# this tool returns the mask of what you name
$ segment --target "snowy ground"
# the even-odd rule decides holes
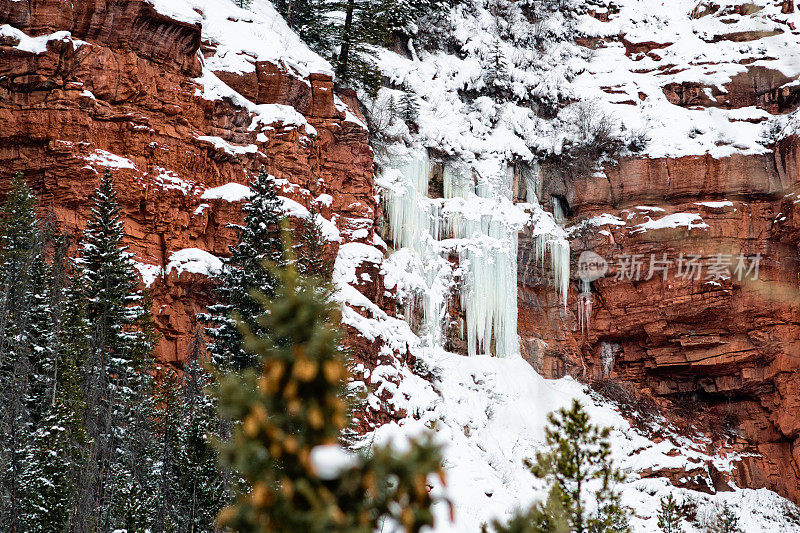
[[[695,444],[677,437],[655,443],[630,426],[614,408],[589,396],[582,385],[569,378],[558,380],[544,380],[521,358],[466,357],[437,350],[420,350],[424,360],[439,378],[432,384],[406,373],[396,396],[408,398],[399,404],[415,415],[399,424],[383,426],[375,431],[376,442],[388,441],[401,435],[411,435],[433,426],[445,448],[446,487],[439,492],[454,503],[455,521],[450,523],[447,507],[439,508],[437,532],[478,532],[482,524],[494,518],[503,518],[546,496],[546,488],[524,467],[524,460],[533,458],[542,445],[547,412],[569,405],[574,397],[582,402],[596,424],[613,427],[611,437],[615,463],[629,476],[622,488],[622,502],[633,510],[632,526],[635,532],[655,532],[660,498],[671,493],[682,503],[693,501],[697,510],[697,523],[684,523],[687,533],[704,531],[698,525],[709,519],[723,502],[728,502],[739,517],[744,532],[800,531],[796,508],[769,490],[738,490],[711,495],[672,487],[665,478],[640,479],[637,472],[647,468],[699,466],[709,459],[721,470],[730,470],[732,457],[708,457]]]

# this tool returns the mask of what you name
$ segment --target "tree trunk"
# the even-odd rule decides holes
[[[337,76],[340,80],[344,80],[347,78],[348,68],[348,63],[350,48],[354,12],[355,8],[355,0],[348,0],[345,22],[343,29],[341,46],[338,63],[336,71]]]

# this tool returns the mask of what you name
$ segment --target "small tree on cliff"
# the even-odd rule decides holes
[[[239,227],[239,243],[231,248],[231,256],[226,260],[218,291],[220,303],[209,308],[210,313],[204,317],[210,324],[207,332],[212,340],[209,350],[212,362],[221,370],[239,370],[255,366],[258,359],[242,347],[243,338],[237,326],[236,317],[257,333],[260,327],[256,319],[262,312],[261,306],[252,295],[254,290],[269,296],[274,295],[279,282],[269,265],[281,265],[285,263],[281,233],[282,205],[274,179],[263,170],[250,184],[251,194],[249,201],[243,208],[245,214],[244,225]]]
[[[432,525],[431,498],[426,486],[428,474],[441,471],[439,448],[429,444],[413,444],[401,455],[384,448],[374,449],[371,457],[359,457],[341,447],[338,442],[347,422],[347,406],[343,398],[347,372],[337,333],[331,324],[334,312],[328,298],[313,281],[298,278],[293,267],[289,267],[282,272],[282,284],[272,301],[263,300],[265,312],[259,317],[260,335],[256,334],[243,323],[245,346],[259,361],[259,367],[223,376],[219,388],[220,414],[242,422],[234,426],[233,438],[222,447],[222,458],[247,481],[249,490],[238,493],[234,504],[220,513],[219,524],[237,531],[270,532],[329,532],[372,533],[387,516],[394,519],[409,532],[418,532],[423,525]]]
[[[660,509],[658,513],[658,528],[664,533],[683,533],[684,531],[680,523],[682,514],[671,492],[666,498],[661,498],[660,503]]]
[[[419,105],[415,94],[411,90],[405,89],[400,99],[400,116],[403,121],[410,125],[417,122],[419,115]]]
[[[295,247],[297,259],[296,265],[299,275],[315,277],[323,280],[330,279],[332,266],[330,261],[327,257],[327,245],[316,204],[312,202],[309,211],[309,218],[301,219],[298,235],[298,243]]]

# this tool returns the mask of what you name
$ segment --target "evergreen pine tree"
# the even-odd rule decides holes
[[[451,7],[456,4],[458,0],[448,2],[440,0],[381,0],[377,2],[383,22],[388,31],[393,33],[414,34],[416,23],[425,16],[430,16],[444,9]]]
[[[127,331],[142,317],[141,297],[132,260],[132,255],[122,243],[124,227],[110,170],[106,169],[100,184],[93,198],[92,214],[84,234],[81,257],[77,260],[85,293],[88,297],[87,308],[87,318],[92,327],[97,347],[109,357],[103,363],[109,365],[126,362],[124,355],[131,353],[127,349],[131,340],[136,341],[138,336]],[[113,355],[121,355],[116,360]]]
[[[489,89],[496,94],[500,94],[508,89],[510,84],[510,77],[508,64],[502,50],[500,41],[498,40],[493,42],[490,54],[490,62],[487,75],[486,83]]]
[[[273,177],[262,170],[250,186],[252,194],[243,209],[245,214],[244,225],[239,228],[239,243],[231,249],[231,256],[226,260],[218,291],[220,303],[209,307],[209,314],[202,317],[211,324],[207,332],[212,341],[209,349],[212,361],[216,367],[225,370],[239,370],[257,365],[254,355],[245,351],[242,346],[242,337],[237,326],[234,314],[257,333],[259,327],[256,319],[262,312],[261,306],[252,296],[253,291],[258,291],[270,296],[275,294],[277,279],[266,263],[281,265],[285,263],[281,233],[282,204]]]
[[[182,493],[186,488],[181,485],[177,473],[179,469],[179,427],[184,416],[179,399],[180,377],[177,371],[170,366],[166,366],[160,369],[160,374],[157,385],[157,396],[160,409],[156,421],[158,455],[156,463],[157,479],[157,507],[154,526],[155,531],[167,531],[170,524],[176,524],[180,522],[180,501]]]
[[[681,523],[682,514],[671,492],[666,498],[662,497],[660,501],[660,509],[658,513],[658,526],[663,533],[684,533]]]
[[[216,401],[207,391],[212,383],[212,377],[201,366],[199,358],[195,357],[189,360],[184,376],[181,399],[183,416],[178,435],[178,478],[182,492],[180,503],[180,519],[197,531],[212,530],[217,513],[229,502],[231,497],[229,483],[227,477],[218,464],[218,454],[213,445],[212,439],[220,435]]]
[[[252,0],[235,0],[235,2],[238,7],[246,9],[250,7]]]
[[[742,529],[739,526],[739,520],[738,518],[727,502],[724,502],[716,517],[715,523],[710,529],[710,533],[743,533]]]
[[[406,452],[399,455],[385,448],[375,448],[370,456],[361,458],[351,455],[337,443],[347,423],[344,396],[346,367],[332,323],[333,309],[327,297],[313,281],[299,278],[290,266],[281,272],[282,282],[274,299],[265,302],[265,312],[259,318],[262,333],[258,337],[245,326],[246,348],[259,358],[261,367],[222,376],[218,394],[222,415],[242,422],[234,427],[233,438],[222,447],[224,461],[245,478],[249,489],[238,494],[234,503],[220,514],[219,523],[238,531],[283,532],[373,532],[383,518],[392,517],[410,533],[432,523],[431,498],[426,487],[427,475],[441,469],[438,448],[429,444],[412,444]]]
[[[298,243],[295,247],[296,251],[296,267],[300,275],[316,277],[320,279],[330,279],[332,266],[327,256],[327,245],[322,226],[318,218],[319,214],[316,205],[312,202],[309,211],[309,218],[301,219],[298,235]]]
[[[291,28],[297,32],[301,39],[313,49],[324,55],[328,55],[333,48],[336,29],[331,16],[335,10],[335,3],[328,0],[276,0],[273,4]]]
[[[27,529],[23,519],[27,505],[23,481],[26,476],[27,462],[33,443],[30,438],[35,430],[35,417],[40,417],[38,403],[31,398],[31,384],[32,366],[38,362],[39,340],[32,320],[42,311],[41,302],[44,264],[41,232],[35,209],[36,198],[19,172],[13,179],[11,189],[0,212],[0,316],[0,427],[0,431],[4,436],[0,443],[0,528],[7,531],[23,531]]]
[[[545,431],[546,443],[550,448],[550,452],[538,453],[536,464],[532,465],[532,472],[538,477],[548,479],[558,488],[559,496],[569,519],[571,530],[578,533],[601,531],[608,533],[627,532],[629,528],[626,512],[620,502],[614,486],[623,479],[621,472],[614,467],[610,458],[609,428],[600,428],[590,423],[588,415],[577,400],[573,400],[571,409],[562,409],[548,416],[548,426]],[[596,513],[590,514],[586,511],[587,484],[598,480],[602,486],[592,495],[596,505]]]
[[[156,525],[155,530],[166,531],[179,525],[176,530],[190,532],[213,531],[215,516],[229,500],[227,487],[211,439],[218,434],[217,426],[216,405],[205,389],[211,384],[211,376],[200,365],[202,341],[197,334],[182,376],[170,367],[163,369],[158,389],[160,411],[158,419],[159,449],[158,471],[159,479]]]
[[[499,529],[499,531],[550,531],[547,527],[563,527],[562,517],[566,515],[569,531],[576,533],[621,533],[630,531],[626,509],[621,504],[615,485],[623,479],[621,472],[613,466],[610,456],[609,429],[596,427],[589,422],[589,416],[575,399],[570,409],[562,409],[548,416],[548,425],[545,430],[546,444],[550,448],[548,452],[538,453],[536,463],[530,466],[536,477],[548,479],[551,483],[551,490],[545,504],[537,504],[529,514],[531,520],[551,520],[553,524],[547,524],[545,529],[535,529],[542,524],[534,522],[531,529]],[[595,502],[596,508],[592,514],[586,510],[587,497]],[[600,487],[592,493],[586,485],[598,483]],[[525,522],[523,518],[515,517],[510,524],[518,524]]]
[[[68,471],[72,478],[75,486],[73,508],[67,529],[71,531],[80,530],[90,523],[95,509],[96,498],[93,491],[96,470],[90,460],[93,443],[89,434],[89,425],[94,423],[89,417],[87,401],[92,375],[88,364],[91,359],[92,333],[87,317],[87,306],[88,298],[80,276],[71,276],[66,291],[63,325],[59,329],[57,342],[59,347],[58,370],[58,395],[66,411],[72,418],[70,425],[70,441],[67,455],[69,464]]]
[[[122,244],[124,227],[111,174],[107,168],[93,199],[92,215],[84,233],[81,256],[76,262],[80,275],[79,283],[87,296],[86,319],[91,336],[87,372],[86,394],[88,417],[87,431],[92,444],[89,462],[91,469],[88,490],[93,494],[94,522],[101,529],[141,529],[151,518],[150,514],[155,507],[150,499],[153,493],[152,480],[148,477],[152,471],[152,452],[149,426],[153,405],[151,390],[151,354],[154,341],[137,283],[132,256]]]
[[[132,531],[146,530],[155,522],[156,516],[159,477],[158,446],[155,421],[163,411],[157,404],[156,385],[153,375],[156,371],[152,351],[158,340],[158,334],[150,312],[152,301],[149,293],[139,294],[141,298],[135,309],[139,314],[131,330],[127,331],[129,353],[121,366],[124,375],[114,385],[122,385],[119,410],[121,425],[119,444],[119,463],[115,465],[119,475],[117,484],[118,492],[112,512],[119,527]]]
[[[419,115],[419,106],[414,93],[409,90],[404,90],[400,102],[400,115],[403,121],[410,125],[417,122]]]
[[[376,64],[370,53],[370,45],[383,44],[388,40],[389,30],[381,11],[381,2],[375,2],[371,0],[341,0],[339,9],[345,14],[344,22],[334,40],[335,45],[338,50],[333,59],[337,78],[339,82],[349,86],[360,87],[372,94],[376,93],[380,85],[381,76]]]
[[[83,296],[78,300],[66,284],[65,264],[67,260],[66,247],[63,240],[56,240],[53,258],[47,270],[50,283],[48,304],[38,304],[48,311],[41,314],[49,320],[43,330],[47,346],[40,350],[39,365],[33,369],[40,389],[30,396],[41,416],[33,432],[33,443],[26,458],[25,486],[27,494],[25,523],[30,531],[69,531],[78,499],[79,481],[84,464],[87,439],[83,418],[85,410],[82,393],[82,366],[85,359],[85,350],[76,349],[86,337],[86,329],[74,328],[74,321],[83,321],[83,314],[75,304],[82,302]]]

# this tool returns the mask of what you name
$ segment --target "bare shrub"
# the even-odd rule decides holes
[[[638,429],[644,431],[651,430],[650,425],[656,417],[663,418],[660,409],[653,399],[638,392],[632,384],[616,379],[606,379],[604,380],[594,380],[590,385],[593,392],[602,399],[614,404],[623,416],[627,419]]]

